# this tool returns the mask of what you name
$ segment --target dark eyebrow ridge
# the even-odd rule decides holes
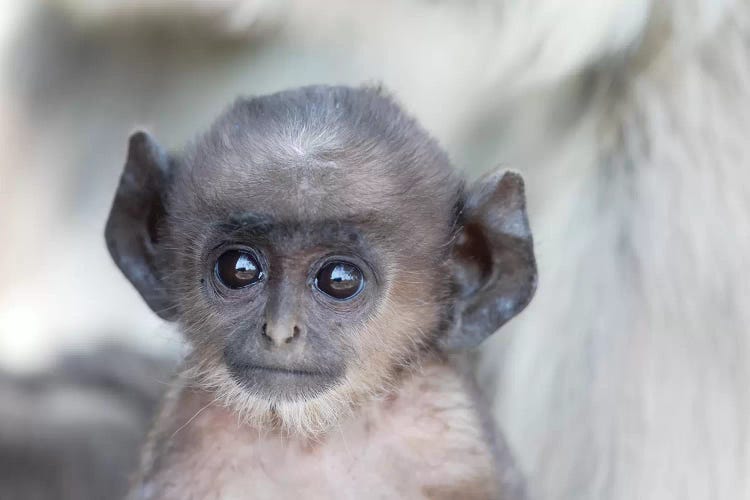
[[[244,212],[231,215],[226,222],[218,223],[217,227],[225,232],[246,231],[262,234],[267,233],[276,228],[304,227],[326,229],[352,230],[364,225],[373,226],[388,225],[378,222],[380,218],[376,213],[359,214],[352,216],[339,218],[302,220],[277,220],[269,215],[255,212]]]

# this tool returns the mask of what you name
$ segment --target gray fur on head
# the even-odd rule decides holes
[[[166,156],[146,133],[135,134],[107,228],[107,241],[117,263],[155,311],[167,319],[176,319],[194,347],[193,363],[197,376],[247,412],[262,419],[266,408],[292,407],[286,422],[299,422],[297,409],[320,420],[305,424],[317,430],[327,428],[342,406],[353,406],[391,382],[399,371],[427,352],[473,348],[526,306],[535,290],[536,272],[531,235],[526,218],[523,184],[519,175],[508,173],[485,177],[468,188],[437,143],[381,89],[312,86],[249,99],[239,99],[181,154]],[[323,266],[334,258],[358,267],[364,284],[362,293],[348,302],[330,303],[316,286]],[[218,261],[241,250],[260,272],[257,285],[240,291],[227,289],[218,272]],[[271,366],[314,376],[315,384],[281,383],[278,377],[248,376],[248,370]],[[272,349],[267,339],[282,336],[292,346]]]

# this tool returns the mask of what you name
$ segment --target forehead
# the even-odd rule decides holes
[[[252,215],[276,221],[311,221],[338,219],[364,219],[377,214],[384,216],[400,209],[399,189],[403,190],[404,179],[395,179],[391,176],[379,175],[377,165],[353,165],[342,162],[304,158],[281,162],[277,157],[258,162],[246,159],[216,157],[212,165],[201,165],[184,173],[190,178],[182,182],[191,184],[192,189],[179,191],[202,200],[212,210],[239,219],[248,214],[247,220],[253,219]]]
[[[277,221],[307,222],[370,218],[400,225],[416,220],[425,220],[423,227],[440,227],[450,222],[461,184],[444,153],[415,122],[401,113],[392,101],[368,91],[331,88],[316,88],[239,102],[226,113],[186,152],[176,173],[171,203],[178,213],[184,207],[187,217],[203,216],[224,219],[244,213],[263,214]]]
[[[190,185],[193,189],[176,189],[176,220],[188,225],[189,231],[196,238],[266,241],[273,246],[283,242],[287,249],[333,246],[361,251],[374,244],[382,250],[396,251],[406,246],[416,255],[443,244],[449,237],[455,205],[455,185],[451,196],[447,195],[450,181],[429,190],[424,182],[386,171],[382,165],[318,159],[300,158],[295,162],[279,162],[277,158],[269,158],[262,162],[234,159],[216,158],[217,162],[206,168],[202,166],[184,172],[181,183]]]

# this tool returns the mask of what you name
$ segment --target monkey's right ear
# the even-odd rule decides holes
[[[110,253],[116,264],[138,291],[153,311],[166,320],[175,320],[176,310],[162,282],[158,265],[159,250],[157,229],[165,216],[165,206],[164,199],[170,176],[171,160],[164,150],[145,132],[139,131],[130,136],[127,158],[105,229],[105,239]]]

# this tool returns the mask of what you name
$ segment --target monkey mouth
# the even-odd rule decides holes
[[[269,399],[295,400],[312,398],[324,392],[337,384],[342,375],[334,372],[315,371],[301,368],[291,368],[244,363],[240,364],[228,364],[229,371],[235,381],[248,390]]]
[[[308,376],[312,377],[321,376],[329,376],[326,373],[300,369],[291,369],[287,368],[258,365],[245,365],[241,368],[248,371],[257,371],[282,374],[289,374],[297,376]]]

